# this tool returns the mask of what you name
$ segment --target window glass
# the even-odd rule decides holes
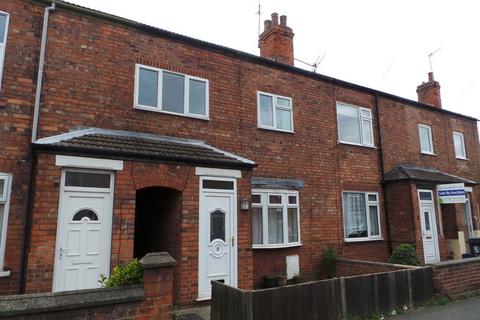
[[[296,208],[288,208],[288,237],[289,237],[288,241],[291,242],[298,242],[298,212]]]
[[[464,141],[464,137],[463,133],[460,133],[456,132],[453,134],[455,153],[457,158],[461,158],[465,159],[466,157],[465,145]]]
[[[206,82],[197,80],[191,79],[189,81],[190,88],[189,86],[189,112],[195,114],[202,115],[206,115]]]
[[[269,198],[269,203],[272,204],[280,204],[282,203],[282,199],[281,195],[270,195]]]
[[[379,236],[380,234],[380,230],[378,222],[378,207],[376,206],[369,206],[370,224],[370,235],[373,236]]]
[[[253,195],[252,196],[252,203],[257,204],[261,203],[261,195],[257,194]]]
[[[225,242],[225,213],[219,210],[216,210],[210,214],[210,242],[216,239],[220,239]]]
[[[110,180],[111,176],[107,174],[87,173],[83,172],[67,172],[65,180],[65,186],[81,187],[100,188],[110,188]]]
[[[80,221],[85,218],[91,221],[97,221],[99,220],[97,214],[91,210],[87,209],[82,209],[84,210],[81,210],[75,214],[72,220],[75,221]]]
[[[376,194],[369,194],[368,197],[368,201],[372,202],[376,202],[377,200],[378,199]]]
[[[184,100],[185,78],[184,76],[163,71],[162,77],[163,75],[162,86],[162,110],[171,112],[180,113],[184,113]]]
[[[216,189],[229,190],[233,190],[234,188],[234,183],[233,181],[213,180],[203,180],[203,181],[202,185],[204,189]]]
[[[0,44],[5,42],[6,27],[7,19],[7,15],[0,13]]]
[[[268,224],[269,244],[276,244],[283,243],[283,208],[268,208]]]
[[[345,142],[359,144],[361,143],[361,139],[360,130],[358,109],[356,108],[343,105],[337,105],[337,114],[339,130],[339,137],[340,141]]]
[[[290,99],[283,98],[281,97],[277,97],[277,105],[285,107],[290,107]]]
[[[419,127],[420,139],[421,151],[427,153],[433,153],[433,148],[431,138],[431,128],[428,126],[421,126]]]
[[[0,244],[2,240],[3,229],[4,211],[5,205],[1,203],[0,204]],[[3,266],[1,264],[1,259],[0,261],[0,271],[2,271]],[[1,256],[0,259],[2,258]]]
[[[420,192],[419,194],[420,200],[425,200],[427,201],[432,200],[432,193],[428,192]]]
[[[347,238],[361,238],[368,237],[367,226],[366,206],[365,201],[365,194],[361,193],[346,193],[345,196],[346,232]]]
[[[364,120],[366,119],[362,120],[363,130],[363,144],[368,145],[373,145],[372,137],[373,135],[372,128],[372,124],[371,120]]]
[[[157,107],[158,103],[158,72],[142,68],[140,68],[139,71],[138,97],[138,104],[146,106]]]
[[[263,231],[262,208],[257,207],[253,207],[252,210],[252,243],[255,244],[262,244],[263,242],[263,236],[262,238]]]
[[[260,124],[262,125],[269,126],[273,126],[273,100],[272,96],[260,95]]]
[[[291,120],[291,110],[280,109],[276,109],[276,119],[277,129],[285,130],[288,131],[292,131]]]
[[[4,197],[5,189],[5,180],[1,179],[0,180],[0,199]]]
[[[296,204],[297,202],[297,196],[288,196],[288,203],[291,204]]]

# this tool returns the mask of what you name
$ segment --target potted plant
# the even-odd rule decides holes
[[[277,276],[277,286],[281,287],[287,285],[287,275],[282,274]]]
[[[268,276],[264,276],[263,281],[264,279],[264,288],[273,288],[277,286],[277,276],[273,275],[266,275]]]

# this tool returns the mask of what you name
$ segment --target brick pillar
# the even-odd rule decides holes
[[[173,294],[174,268],[176,261],[166,252],[157,252],[153,253],[149,253],[142,258],[140,262],[144,270],[144,288],[145,300],[143,304],[139,319],[147,319],[170,320],[173,302]]]

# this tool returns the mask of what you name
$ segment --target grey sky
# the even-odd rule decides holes
[[[292,27],[295,34],[294,42],[296,58],[312,63],[320,56],[326,55],[316,72],[416,100],[416,86],[426,79],[430,69],[428,54],[441,47],[432,59],[435,78],[442,85],[442,101],[445,109],[480,118],[479,98],[480,94],[480,82],[477,77],[480,70],[480,42],[478,36],[480,25],[478,2],[471,0],[448,1],[444,0],[398,1],[374,0],[321,0],[317,1],[261,0],[262,8],[261,22],[269,17],[272,12],[288,15],[288,25]],[[138,21],[171,31],[252,53],[258,54],[257,42],[258,26],[258,0],[195,0],[158,1],[150,0],[70,0],[71,2]],[[297,67],[311,68],[297,62]]]

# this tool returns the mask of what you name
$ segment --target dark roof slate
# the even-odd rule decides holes
[[[424,181],[440,183],[457,183],[474,184],[478,184],[477,182],[472,180],[460,177],[443,172],[435,169],[404,165],[399,165],[394,168],[388,173],[384,176],[384,182],[391,182],[403,180],[407,180]]]
[[[132,132],[92,128],[88,128],[38,140],[33,146],[37,150],[64,151],[110,155],[119,157],[156,159],[161,160],[187,163],[220,165],[230,167],[253,167],[255,163],[249,160],[216,148],[204,143],[203,141]]]

